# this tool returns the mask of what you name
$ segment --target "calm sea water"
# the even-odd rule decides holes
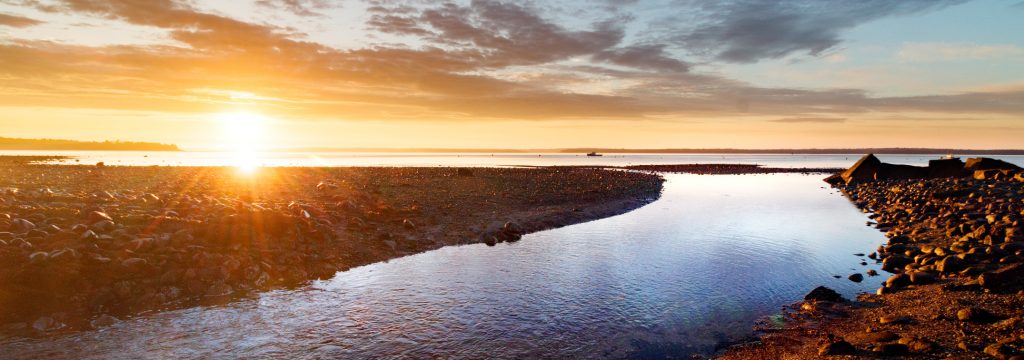
[[[268,166],[497,166],[600,165],[620,166],[625,165],[658,164],[727,163],[756,164],[781,167],[847,167],[853,164],[862,154],[814,155],[710,154],[609,154],[599,157],[588,157],[582,154],[507,154],[401,153],[345,153],[329,152],[315,153],[270,152],[246,157],[242,160]],[[109,165],[119,165],[222,166],[236,166],[240,160],[238,154],[219,152],[135,152],[101,151],[0,151],[2,155],[64,155],[77,157],[78,161],[70,160],[62,162],[68,164],[82,163],[91,164],[102,161]],[[934,155],[879,155],[883,161],[924,166],[929,159],[938,158]],[[1024,165],[1024,156],[996,156],[1019,165]]]
[[[827,285],[849,296],[877,288],[881,278],[868,278],[861,285],[845,280],[846,275],[877,266],[860,266],[856,253],[868,253],[885,240],[881,233],[863,225],[867,217],[834,191],[825,187],[819,176],[782,174],[741,176],[668,175],[662,199],[627,214],[525,236],[520,242],[489,247],[481,244],[451,247],[349,270],[299,289],[270,292],[223,306],[183,309],[130,319],[104,329],[38,339],[0,338],[0,354],[9,358],[277,358],[625,358],[669,352],[709,352],[718,343],[749,335],[755,319],[774,314],[818,285]],[[785,160],[777,157],[773,164],[833,164],[837,157],[810,157]],[[529,158],[512,156],[503,158],[513,164]],[[484,163],[485,157],[473,157],[472,164]],[[749,157],[744,161],[763,161],[765,157]]]

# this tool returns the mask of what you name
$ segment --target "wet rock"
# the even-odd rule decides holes
[[[819,301],[842,302],[846,301],[840,294],[833,290],[829,288],[823,286],[819,286],[807,294],[804,298],[805,301]]]
[[[842,340],[837,341],[829,342],[821,346],[818,351],[819,356],[838,355],[852,355],[856,353],[856,349],[853,345],[846,341]]]
[[[870,269],[866,271],[866,274],[869,276],[878,276],[878,272],[877,271],[873,269]]]
[[[859,283],[859,282],[863,281],[864,278],[862,274],[858,273],[856,273],[848,276],[848,279],[851,281]]]

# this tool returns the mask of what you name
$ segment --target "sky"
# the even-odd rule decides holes
[[[1024,0],[738,0],[498,1],[342,0],[0,0],[0,137],[151,141],[177,144],[187,149],[216,149],[245,138],[267,148],[311,147],[468,148],[783,148],[916,147],[995,149],[1024,149]]]

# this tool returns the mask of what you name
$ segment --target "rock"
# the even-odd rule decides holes
[[[227,296],[232,294],[233,290],[231,286],[224,283],[217,283],[210,286],[206,292],[205,296],[210,297],[216,297]]]
[[[409,229],[415,229],[415,225],[411,220],[407,219],[403,219],[402,223],[404,228]]]
[[[143,267],[149,263],[146,259],[138,258],[129,258],[122,261],[121,263],[123,267],[131,269],[138,269]]]
[[[918,353],[930,353],[936,349],[936,344],[928,340],[917,338],[901,338],[897,343],[903,344],[907,346],[911,352]]]
[[[118,319],[112,316],[105,314],[103,314],[90,322],[90,325],[94,328],[108,327],[117,323]]]
[[[985,347],[983,350],[984,353],[998,359],[1007,359],[1013,355],[1013,349],[1005,344],[1001,343],[995,343]]]
[[[90,241],[94,241],[99,239],[99,236],[92,230],[86,230],[86,231],[82,233],[79,237],[80,240]]]
[[[29,257],[29,259],[30,263],[35,264],[39,264],[44,262],[49,259],[49,255],[48,253],[43,251],[39,251],[39,252],[32,253]]]
[[[1021,168],[1012,164],[1001,160],[982,157],[980,158],[971,158],[966,161],[965,170],[973,172],[981,170],[1021,170]]]
[[[160,202],[160,198],[156,195],[151,193],[147,193],[143,195],[142,199],[148,203],[156,203]]]
[[[870,269],[866,271],[866,274],[869,276],[878,276],[878,272],[877,271],[873,269]]]
[[[805,294],[804,301],[820,301],[843,302],[847,301],[840,294],[833,290],[829,288],[823,286],[819,286],[806,295]]]
[[[107,213],[99,211],[93,211],[88,214],[87,220],[91,223],[94,223],[102,221],[114,221]]]
[[[957,318],[961,321],[973,323],[990,323],[998,320],[998,317],[986,310],[975,307],[970,307],[959,310],[957,313]]]
[[[913,259],[900,255],[892,255],[885,258],[882,263],[882,269],[891,272],[895,272],[901,270],[908,264],[913,263]]]
[[[1008,288],[1021,286],[1024,281],[1024,264],[1017,263],[1008,266],[1004,266],[995,271],[983,273],[978,279],[979,285],[986,289],[995,290],[999,290]]]
[[[885,285],[886,288],[900,288],[905,287],[911,283],[910,277],[905,274],[898,274],[892,276],[886,280]]]
[[[859,283],[859,282],[863,281],[864,278],[862,274],[858,273],[856,273],[848,276],[848,279],[851,281]]]
[[[913,319],[905,316],[893,316],[887,315],[879,318],[879,323],[884,325],[887,324],[910,324],[914,322]]]
[[[930,284],[935,282],[935,275],[931,273],[919,271],[909,273],[909,279],[911,283],[917,285],[921,285]]]
[[[942,273],[954,273],[960,271],[964,268],[963,261],[955,256],[947,256],[943,258],[943,259],[936,263],[936,270]]]
[[[11,220],[11,230],[17,233],[24,233],[36,228],[35,224],[28,220],[19,218]]]
[[[846,341],[842,340],[831,342],[825,344],[820,347],[818,352],[819,356],[836,355],[852,355],[856,353],[856,349],[853,345]]]
[[[861,337],[864,341],[872,343],[880,343],[889,342],[898,339],[899,337],[898,335],[889,331],[878,331],[874,332],[870,332],[865,334]]]
[[[32,328],[39,332],[46,332],[58,329],[64,326],[53,318],[48,316],[44,316],[39,318],[32,323]]]
[[[102,220],[91,225],[90,228],[95,231],[102,233],[107,233],[113,230],[116,226],[114,222],[110,220]]]
[[[896,343],[890,343],[888,344],[882,344],[874,347],[873,350],[875,352],[885,356],[903,356],[908,354],[910,349],[907,345]]]
[[[523,232],[523,228],[517,223],[511,221],[507,222],[506,222],[502,228],[502,231],[509,234],[522,234]]]

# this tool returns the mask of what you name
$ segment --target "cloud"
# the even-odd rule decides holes
[[[593,60],[606,62],[618,65],[643,69],[660,70],[674,72],[685,72],[689,70],[690,66],[685,62],[669,57],[665,51],[665,45],[635,45],[622,48],[606,50],[597,53],[592,56]]]
[[[916,62],[930,62],[997,59],[1024,59],[1024,47],[1008,44],[987,44],[961,43],[949,43],[934,42],[930,43],[904,43],[896,57],[901,61]]]
[[[813,117],[799,117],[797,118],[785,118],[772,120],[768,120],[771,122],[780,123],[843,123],[847,120],[844,118],[835,118]]]
[[[319,16],[323,15],[319,11],[332,7],[332,3],[327,0],[256,0],[257,5],[274,9],[283,9],[300,16]]]
[[[84,46],[47,41],[14,39],[0,43],[0,77],[1,104],[185,112],[215,112],[247,101],[230,97],[231,92],[245,91],[261,99],[257,105],[268,114],[315,119],[450,119],[462,121],[485,121],[489,119],[640,119],[673,116],[729,117],[739,114],[781,117],[780,122],[808,122],[812,119],[838,119],[871,112],[984,113],[1024,115],[1024,92],[998,91],[912,97],[874,97],[862,89],[795,89],[760,87],[700,70],[674,55],[680,50],[664,42],[631,39],[623,26],[614,23],[615,16],[577,20],[574,27],[540,15],[544,10],[527,4],[477,0],[462,5],[421,2],[374,2],[366,27],[402,41],[341,49],[309,40],[306,35],[287,27],[242,21],[225,15],[202,12],[181,1],[67,0],[52,5],[51,10],[84,17],[99,17],[162,29],[178,42],[168,45]]]
[[[678,21],[687,24],[677,30],[679,34],[669,37],[673,42],[694,53],[706,54],[721,61],[736,63],[752,63],[764,59],[780,58],[795,53],[818,55],[842,42],[841,32],[861,24],[886,17],[912,14],[937,9],[963,2],[963,0],[908,0],[904,1],[872,0],[853,1],[839,0],[738,0],[719,2],[710,2],[695,0],[686,0],[678,2],[687,8],[696,10],[687,17]]]
[[[20,16],[0,13],[0,26],[6,26],[20,28],[35,26],[43,23],[42,21]]]
[[[374,30],[386,33],[418,36],[424,41],[441,46],[461,49],[465,52],[476,52],[478,56],[474,61],[485,67],[503,67],[517,65],[542,64],[595,53],[611,48],[622,41],[625,32],[611,21],[597,22],[592,30],[570,31],[537,15],[535,10],[519,4],[480,0],[473,0],[466,7],[448,3],[420,8],[406,4],[370,7],[373,15],[367,24]]]

